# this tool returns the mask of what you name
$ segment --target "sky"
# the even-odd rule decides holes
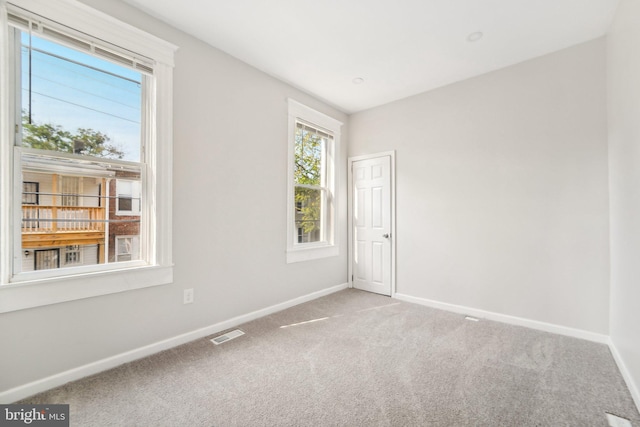
[[[28,33],[22,32],[22,109],[26,112],[30,110],[33,123],[60,125],[67,131],[76,132],[78,128],[89,128],[106,134],[111,139],[110,143],[125,152],[125,160],[140,161],[141,84],[142,74],[130,69],[66,47]],[[29,45],[31,37],[31,62],[29,62]],[[29,81],[29,67],[31,63],[31,81]]]

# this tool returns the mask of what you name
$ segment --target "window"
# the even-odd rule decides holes
[[[82,261],[81,258],[82,251],[81,253],[80,245],[70,245],[65,247],[65,265],[77,264],[81,264]]]
[[[117,179],[116,182],[117,206],[117,215],[128,215],[139,216],[141,211],[141,201],[140,182],[136,181]]]
[[[135,288],[172,282],[170,235],[171,117],[171,89],[174,46],[72,0],[56,2],[34,2],[26,0],[0,0],[0,49],[9,63],[2,62],[1,84],[3,95],[0,105],[2,125],[0,148],[2,199],[0,215],[0,233],[10,238],[1,241],[0,312],[122,291],[132,288],[117,278],[134,278]],[[113,259],[108,255],[118,226],[126,222],[128,232],[134,231],[122,245],[129,250]],[[114,219],[111,208],[136,217],[131,219]],[[22,193],[13,192],[17,180],[22,181]],[[35,285],[20,287],[1,287],[7,283]],[[34,253],[34,260],[28,260],[28,253]]]
[[[289,99],[289,158],[288,231],[287,262],[295,262],[336,255],[339,251],[335,241],[336,213],[337,200],[335,196],[336,166],[338,159],[341,122]]]
[[[39,205],[39,182],[23,182],[22,205]]]
[[[139,252],[138,248],[139,242],[139,238],[136,236],[116,236],[116,257],[117,261],[128,261],[136,259],[137,253]]]
[[[118,214],[122,216],[122,212],[130,212],[132,209],[132,199],[131,195],[125,195],[119,194],[118,197]]]

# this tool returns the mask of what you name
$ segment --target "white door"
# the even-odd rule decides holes
[[[354,161],[352,165],[352,216],[353,231],[352,260],[353,284],[355,288],[385,295],[391,295],[391,249],[391,179],[391,156],[383,156],[364,160]]]

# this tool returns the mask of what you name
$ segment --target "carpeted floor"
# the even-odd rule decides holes
[[[607,426],[605,411],[630,419],[633,426],[640,427],[640,416],[606,345],[484,320],[472,322],[459,315],[354,290],[345,290],[239,326],[247,334],[216,347],[205,338],[26,399],[22,403],[70,403],[72,426],[486,426]]]

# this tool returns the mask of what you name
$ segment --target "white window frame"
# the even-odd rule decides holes
[[[43,1],[39,0],[0,0],[0,91],[3,95],[0,99],[0,313],[171,283],[173,279],[171,207],[172,201],[172,93],[174,57],[176,46],[74,0]],[[148,210],[147,245],[144,261],[125,263],[114,268],[114,264],[74,268],[67,271],[60,269],[54,276],[48,271],[14,274],[14,264],[21,256],[14,228],[21,209],[15,198],[16,192],[21,192],[22,185],[15,172],[13,121],[16,111],[8,94],[14,91],[11,75],[10,51],[7,13],[8,9],[19,16],[23,11],[44,17],[49,21],[60,25],[60,29],[70,28],[94,40],[103,41],[151,60],[153,64],[153,76],[147,92],[143,92],[146,102],[142,113],[147,124],[142,130],[147,143],[143,153],[151,179],[146,179],[142,191],[146,202],[143,209]]]
[[[286,253],[287,263],[306,261],[340,255],[336,235],[338,205],[337,189],[340,146],[340,135],[342,122],[317,111],[292,99],[288,99],[288,174],[287,197],[287,246]],[[325,161],[326,187],[329,194],[326,195],[326,207],[323,216],[323,238],[321,242],[298,243],[298,232],[295,222],[295,213],[296,207],[294,194],[295,190],[294,174],[295,168],[295,140],[296,126],[299,121],[316,127],[320,130],[327,131],[333,135],[333,141],[327,144],[325,148]]]

